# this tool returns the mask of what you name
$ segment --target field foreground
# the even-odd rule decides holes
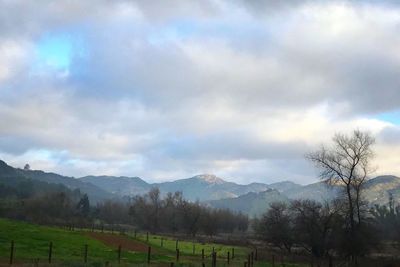
[[[185,241],[178,241],[161,236],[150,235],[147,240],[147,235],[138,235],[135,239],[133,235],[104,233],[89,230],[71,231],[53,227],[40,226],[22,222],[0,219],[0,266],[9,266],[11,256],[13,266],[134,266],[171,266],[172,262],[176,266],[203,266],[211,266],[213,249],[217,254],[217,266],[245,266],[244,262],[248,260],[248,255],[252,250],[244,247],[235,247],[217,244],[208,244]],[[254,261],[254,266],[273,266],[268,262]],[[179,260],[177,260],[176,245],[179,250]],[[150,246],[150,265],[148,256]],[[286,264],[285,266],[302,266]],[[12,251],[12,241],[15,247]],[[204,250],[204,260],[201,254]],[[232,253],[236,254],[232,260]],[[229,255],[229,265],[228,264],[228,251]]]

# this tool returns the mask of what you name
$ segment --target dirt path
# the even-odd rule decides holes
[[[90,232],[86,234],[95,239],[100,241],[109,246],[117,248],[120,244],[123,250],[126,250],[147,253],[148,249],[148,245],[142,243],[134,240],[122,235],[108,234],[106,233]],[[154,251],[153,249],[152,247],[152,251]]]

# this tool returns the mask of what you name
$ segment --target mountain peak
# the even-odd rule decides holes
[[[211,184],[222,184],[226,182],[222,179],[212,174],[202,174],[192,177],[194,178],[205,181],[206,183]]]

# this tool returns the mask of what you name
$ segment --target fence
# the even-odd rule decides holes
[[[213,247],[204,248],[204,246],[193,241],[184,241],[177,238],[176,239],[151,235],[147,232],[140,232],[134,229],[129,230],[118,228],[101,226],[97,227],[93,226],[84,228],[78,228],[73,225],[69,225],[63,228],[65,228],[71,231],[96,232],[115,235],[119,234],[132,239],[136,239],[143,244],[147,244],[147,250],[140,255],[143,256],[134,259],[127,257],[128,251],[122,244],[116,245],[113,249],[105,251],[100,251],[89,244],[85,244],[79,247],[79,255],[75,254],[71,261],[75,261],[72,266],[96,264],[99,266],[111,266],[115,263],[121,266],[139,266],[144,263],[147,266],[159,266],[161,262],[165,266],[209,266],[213,267],[220,266],[244,266],[248,267],[259,266],[265,266],[266,262],[271,266],[291,266],[290,262],[300,262],[302,266],[347,266],[345,262],[341,262],[331,258],[325,261],[315,261],[311,258],[302,257],[291,254],[290,257],[279,253],[272,253],[264,248],[260,248],[254,247],[243,254],[243,251],[238,251],[233,247],[223,250],[218,249],[217,245]],[[31,260],[35,265],[44,264],[54,265],[62,262],[66,259],[57,250],[60,244],[51,239],[44,246],[37,249],[41,251],[41,255],[35,255],[34,258],[18,257],[18,252],[24,252],[24,247],[19,246],[18,240],[7,241],[8,245],[8,252],[4,253],[6,249],[5,246],[0,247],[3,250],[1,255],[8,254],[7,259],[2,260],[10,265],[14,265]],[[387,264],[395,262],[387,259],[359,259],[359,266],[382,266],[383,262]],[[175,247],[175,251],[165,249],[166,245]],[[160,243],[154,245],[155,240]]]

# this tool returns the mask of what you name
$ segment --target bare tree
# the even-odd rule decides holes
[[[350,226],[350,237],[354,238],[356,235],[356,229],[362,224],[362,193],[363,187],[370,173],[373,171],[369,162],[373,156],[372,146],[375,142],[373,137],[369,133],[356,130],[351,135],[339,134],[334,135],[332,147],[322,146],[319,150],[309,154],[307,158],[316,164],[317,167],[321,170],[320,174],[320,178],[330,184],[337,185],[343,187],[347,204],[347,214]]]
[[[293,243],[293,227],[289,212],[288,206],[284,203],[280,202],[275,202],[270,204],[270,209],[264,214],[255,227],[258,234],[261,237],[266,241],[283,250],[287,250],[290,254]]]
[[[321,203],[311,200],[295,200],[291,202],[290,208],[290,212],[293,222],[294,241],[318,259],[329,255],[329,250],[332,249],[335,237],[337,233],[334,231],[335,225],[338,221],[338,217],[341,209],[340,203],[336,201]]]

